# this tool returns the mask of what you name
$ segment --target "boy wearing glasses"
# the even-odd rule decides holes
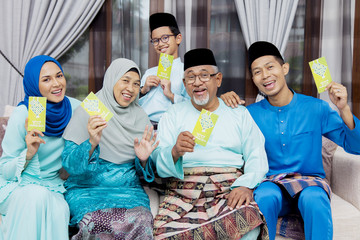
[[[184,101],[188,96],[182,82],[183,72],[183,64],[178,54],[180,44],[182,40],[182,36],[179,30],[175,17],[168,13],[156,13],[151,15],[149,19],[151,34],[151,42],[153,45],[155,50],[158,54],[163,53],[171,55],[174,57],[170,78],[170,81],[165,79],[161,79],[157,76],[158,66],[154,67],[147,70],[141,79],[140,104],[148,115],[155,129],[162,115],[172,104]]]
[[[159,123],[158,136],[160,143],[151,156],[160,177],[168,178],[167,187],[164,200],[160,205],[158,213],[154,221],[154,230],[155,238],[202,239],[268,239],[266,224],[256,205],[252,201],[253,190],[264,178],[268,170],[267,159],[264,146],[264,137],[245,107],[241,107],[234,109],[227,107],[222,100],[216,97],[217,90],[222,82],[222,74],[218,69],[212,50],[200,48],[189,51],[184,55],[184,84],[191,100],[172,105],[163,115]],[[203,108],[211,114],[218,115],[215,125],[205,146],[195,144],[195,138],[192,132]]]

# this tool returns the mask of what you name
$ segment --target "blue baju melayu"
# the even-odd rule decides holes
[[[355,129],[351,130],[345,125],[338,113],[330,108],[329,104],[322,100],[300,94],[294,92],[293,99],[288,105],[281,107],[272,106],[266,99],[248,106],[248,110],[261,130],[265,137],[265,146],[268,158],[269,166],[268,176],[286,173],[298,173],[304,176],[325,177],[322,161],[321,148],[323,135],[344,148],[348,153],[360,154],[360,122],[354,115]],[[299,209],[304,220],[305,234],[306,239],[332,239],[332,224],[330,200],[326,191],[320,187],[308,187],[301,191],[294,199],[273,182],[264,182],[254,192],[255,199],[264,215],[269,228],[270,239],[275,239],[277,218],[288,213],[292,208]]]

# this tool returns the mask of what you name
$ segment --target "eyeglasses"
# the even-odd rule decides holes
[[[195,83],[196,79],[196,77],[199,77],[200,81],[204,82],[208,82],[209,81],[211,77],[212,77],[219,73],[218,72],[213,74],[208,73],[210,72],[205,71],[201,71],[199,75],[198,73],[197,75],[192,73],[186,76],[185,77],[185,81],[187,84],[191,84]]]
[[[160,42],[167,43],[169,41],[169,37],[171,36],[175,36],[176,35],[172,35],[166,34],[167,35],[163,35],[159,38],[155,38],[150,40],[151,43],[155,46],[157,46],[158,45],[160,40],[162,41]]]

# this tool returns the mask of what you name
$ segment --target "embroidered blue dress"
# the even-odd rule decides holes
[[[102,209],[115,208],[125,208],[129,209],[137,207],[145,207],[147,214],[151,214],[148,197],[141,185],[139,176],[144,176],[145,180],[152,181],[154,177],[154,174],[149,166],[150,160],[145,168],[142,168],[137,158],[133,162],[121,164],[116,164],[99,158],[100,148],[98,145],[89,159],[89,153],[91,145],[88,139],[79,145],[67,140],[63,154],[63,166],[70,175],[65,184],[66,191],[65,198],[68,203],[70,208],[71,218],[70,225],[76,225],[82,219],[85,214]],[[152,229],[148,229],[149,233],[152,233]]]

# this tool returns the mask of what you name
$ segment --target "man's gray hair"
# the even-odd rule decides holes
[[[216,66],[212,66],[214,70],[214,73],[218,73],[219,71],[218,67]]]

